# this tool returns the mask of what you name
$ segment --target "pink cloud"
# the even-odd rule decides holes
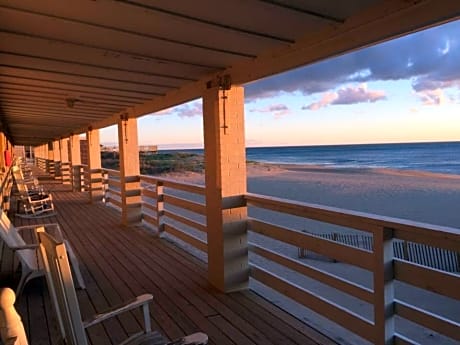
[[[443,90],[438,88],[439,89],[430,90],[426,90],[420,91],[416,93],[424,105],[442,105],[444,104],[453,102],[453,99],[446,95]]]
[[[270,113],[273,114],[275,118],[280,118],[290,113],[289,109],[286,105],[282,104],[273,104],[275,105],[270,105],[266,107],[262,108],[255,108],[250,110],[250,112]]]
[[[339,104],[344,105],[369,102],[373,103],[382,100],[386,99],[386,95],[384,91],[378,90],[368,90],[367,85],[365,83],[355,86],[350,86],[342,88],[335,92],[327,92],[323,94],[322,98],[318,101],[302,107],[303,110],[317,110],[323,107],[331,105],[335,105]]]

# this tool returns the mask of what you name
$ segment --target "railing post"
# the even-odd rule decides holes
[[[89,194],[89,200],[91,204],[94,201],[100,201],[102,198],[102,188],[101,165],[101,159],[99,130],[90,128],[89,127],[86,134],[87,138],[88,165],[87,174]]]
[[[164,212],[164,189],[163,182],[157,180],[156,183],[156,224],[159,237],[164,231],[164,223],[162,219]]]
[[[208,278],[211,284],[223,292],[229,292],[247,289],[249,281],[249,273],[247,231],[247,209],[243,197],[247,190],[244,120],[244,89],[240,87],[228,87],[213,87],[206,90],[203,97],[204,140],[205,147],[206,215],[208,249]]]
[[[139,150],[138,145],[137,122],[137,118],[129,118],[127,114],[123,114],[118,121],[118,136],[120,171],[121,195],[122,212],[121,221],[124,225],[141,222],[142,218],[142,203],[140,178]]]
[[[394,344],[394,278],[393,261],[394,257],[393,238],[393,229],[389,228],[383,228],[382,231],[378,231],[373,233],[374,243],[374,261],[375,259],[374,278],[374,331],[375,339],[374,344],[383,345],[387,345]]]
[[[75,192],[82,192],[82,169],[80,141],[79,135],[72,134],[69,139],[69,159],[71,168],[71,176],[72,190]]]
[[[61,140],[57,140],[53,142],[53,156],[54,174],[54,178],[57,179],[61,180],[61,161],[62,163],[61,156]]]
[[[49,142],[48,145],[48,150],[46,164],[46,173],[54,177],[55,176],[54,157],[53,142]]]

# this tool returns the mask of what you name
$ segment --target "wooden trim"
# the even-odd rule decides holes
[[[118,200],[113,198],[108,197],[106,200],[107,200],[106,203],[110,203],[120,208],[122,207],[122,205],[121,201]]]
[[[143,220],[151,225],[156,226],[157,224],[157,218],[148,214],[144,213],[143,212],[142,217]]]
[[[149,210],[155,211],[157,210],[156,205],[149,203],[144,201],[142,205],[144,208],[151,209]]]
[[[341,291],[367,302],[372,304],[374,301],[373,291],[365,287],[332,274],[321,270],[303,263],[300,263],[288,257],[267,249],[261,247],[255,244],[251,243],[249,245],[249,250],[256,254],[302,274]]]
[[[346,245],[338,243],[325,239],[283,227],[253,219],[248,219],[248,228],[255,232],[274,239],[299,247],[305,248],[313,251],[317,253],[322,254],[340,261],[344,262],[372,271],[374,267],[373,262],[373,254],[370,252]]]
[[[181,198],[176,197],[171,195],[166,195],[165,193],[164,198],[164,202],[179,207],[183,208],[187,210],[191,211],[204,215],[206,214],[206,206],[203,204],[194,202]]]
[[[400,316],[413,322],[447,336],[460,342],[460,323],[445,318],[441,316],[424,310],[408,304],[398,300],[395,300],[394,307],[395,305],[395,313]]]
[[[157,195],[156,191],[149,190],[144,187],[142,189],[142,195],[150,198],[156,199],[157,197]]]
[[[374,337],[374,328],[372,323],[358,315],[347,310],[342,307],[319,296],[314,293],[303,288],[295,285],[286,280],[271,273],[262,268],[255,265],[250,265],[250,276],[255,279],[303,305],[341,325],[373,343]]]
[[[163,215],[170,218],[180,222],[185,225],[187,225],[193,228],[202,232],[207,233],[207,229],[206,224],[203,224],[195,221],[191,219],[177,214],[172,212],[165,209],[163,212]]]
[[[206,253],[207,253],[208,249],[207,247],[207,243],[196,237],[188,234],[180,230],[169,224],[164,223],[164,231],[165,231],[178,238],[185,242],[202,251]]]
[[[120,180],[117,180],[108,178],[107,180],[107,184],[108,182],[109,187],[117,187],[121,189],[122,184]]]
[[[394,259],[393,262],[395,279],[418,287],[430,291],[459,300],[460,300],[460,289],[458,288],[460,285],[460,276],[450,273],[412,263],[398,259]]]
[[[206,194],[205,193],[205,187],[201,185],[196,184],[184,183],[175,181],[175,180],[163,178],[158,178],[150,176],[144,175],[140,175],[141,182],[143,182],[154,185],[158,182],[160,182],[166,187],[184,191],[202,195]]]

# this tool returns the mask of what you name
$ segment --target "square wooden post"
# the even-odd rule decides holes
[[[6,148],[6,137],[3,132],[0,132],[0,164],[1,172],[2,174],[6,172],[6,166],[4,156],[4,152]]]
[[[54,171],[54,175],[55,179],[61,179],[61,141],[57,140],[52,143],[53,147],[53,157]]]
[[[82,192],[82,185],[81,162],[80,139],[79,135],[71,135],[69,139],[69,149],[71,176],[72,190],[76,192]]]
[[[233,87],[229,90],[223,90],[215,87],[205,90],[203,100],[204,138],[205,150],[205,163],[206,201],[208,253],[208,275],[210,283],[221,291],[227,292],[247,289],[249,279],[247,233],[247,209],[245,205],[243,196],[247,189],[244,120],[244,89],[240,87]]]
[[[46,172],[52,176],[54,177],[55,175],[54,156],[53,142],[48,142],[48,146],[47,150],[48,150],[46,165]]]
[[[88,167],[86,176],[88,185],[89,197],[90,204],[94,201],[98,201],[102,200],[103,189],[102,186],[101,160],[100,139],[99,130],[89,128],[86,134],[87,141],[86,139],[88,158]]]
[[[394,325],[394,275],[393,262],[394,258],[393,239],[393,229],[383,227],[382,231],[374,232],[373,236],[374,242],[374,255],[375,259],[374,278],[374,323],[375,327],[374,334],[375,337],[374,344],[385,345],[394,344],[394,336],[395,332]]]
[[[128,117],[128,115],[123,115],[118,122],[118,136],[119,152],[120,172],[122,213],[121,222],[125,225],[133,223],[140,222],[142,218],[141,207],[140,171],[138,142],[137,123],[137,119]]]
[[[69,151],[69,138],[64,138],[60,140],[60,146],[61,168],[61,173],[62,183],[65,184],[69,184],[71,183],[70,178],[70,172]]]

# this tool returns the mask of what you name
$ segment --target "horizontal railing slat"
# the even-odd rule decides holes
[[[202,232],[203,232],[207,233],[207,229],[206,224],[203,224],[195,221],[191,219],[172,212],[166,209],[163,211],[163,215],[180,222],[193,228]]]
[[[249,229],[265,236],[276,239],[289,244],[299,247],[306,248],[317,253],[322,254],[340,261],[349,263],[362,268],[372,271],[373,269],[373,258],[371,252],[366,251],[349,246],[341,244],[325,239],[272,224],[253,219],[248,220],[249,225]]]
[[[206,208],[204,204],[202,204],[194,202],[181,198],[170,195],[169,195],[164,194],[164,202],[176,206],[204,215],[205,215],[206,211]]]
[[[186,183],[178,182],[172,179],[160,178],[150,176],[142,175],[140,177],[142,182],[143,182],[155,185],[159,181],[163,186],[179,190],[193,193],[203,195],[205,194],[205,187],[202,185]]]
[[[337,289],[360,299],[369,303],[373,303],[374,299],[373,292],[372,290],[349,281],[334,275],[305,264],[297,262],[285,256],[263,248],[257,245],[251,243],[248,248],[253,252],[275,262],[298,272],[304,275]]]
[[[157,211],[157,209],[156,205],[154,205],[150,203],[144,201],[142,204],[143,207],[154,211]]]
[[[460,341],[460,323],[447,319],[439,315],[434,314],[403,302],[395,299],[395,312],[396,314],[413,322],[433,330],[439,333],[443,334],[456,340]]]
[[[369,321],[324,298],[291,283],[286,280],[271,273],[255,265],[250,265],[250,276],[268,286],[303,305],[325,316],[366,339],[373,342],[374,338],[373,324]]]
[[[207,253],[208,248],[207,247],[207,243],[198,238],[184,232],[180,230],[169,224],[164,224],[164,230],[174,236],[202,251]]]
[[[142,195],[150,198],[156,199],[157,198],[157,194],[156,191],[154,191],[143,188],[142,191]]]
[[[418,287],[430,291],[459,300],[460,300],[460,275],[453,274],[413,263],[397,259],[394,259],[394,269],[395,279]]]
[[[431,238],[432,241],[437,241],[440,247],[451,250],[458,251],[460,247],[460,241],[459,230],[454,228],[423,223],[361,212],[314,204],[289,200],[280,198],[265,196],[246,192],[245,196],[248,205],[259,207],[302,217],[369,232],[379,231],[383,228],[389,228],[394,229],[395,237],[409,240],[415,242],[419,242],[418,237],[423,238]]]
[[[148,223],[154,226],[158,225],[157,224],[157,218],[148,214],[144,213],[142,215],[142,219]]]

